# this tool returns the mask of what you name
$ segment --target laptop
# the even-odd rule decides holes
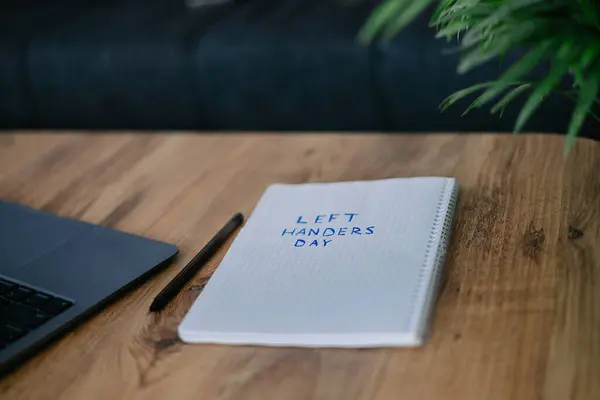
[[[73,330],[76,325],[171,262],[179,249],[174,245],[85,222],[55,215],[12,202],[0,200],[0,376],[6,375],[63,334]]]

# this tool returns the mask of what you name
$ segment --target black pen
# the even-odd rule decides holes
[[[229,237],[244,221],[244,216],[240,213],[236,213],[221,229],[179,273],[175,277],[155,298],[150,307],[150,312],[156,312],[162,310],[181,290],[185,285],[207,262],[219,249]]]

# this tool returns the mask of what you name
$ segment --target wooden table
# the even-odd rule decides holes
[[[600,399],[600,144],[580,139],[567,160],[562,157],[563,136],[468,135],[392,136],[358,135],[202,135],[170,133],[149,135],[117,134],[17,134],[0,136],[0,196],[62,215],[69,216],[176,243],[182,249],[178,263],[99,314],[0,382],[0,396],[4,399],[275,399],[280,400],[313,399]],[[234,211],[249,214],[267,185],[275,181],[295,183],[311,181],[355,180],[420,175],[457,176],[462,186],[459,210],[445,270],[445,283],[435,311],[430,342],[420,349],[324,350],[184,345],[176,338],[176,326],[224,254],[225,249],[166,312],[154,317],[146,312],[153,297]]]

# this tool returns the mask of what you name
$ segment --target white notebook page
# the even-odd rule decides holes
[[[295,185],[277,184],[269,187],[233,243],[220,265],[180,325],[179,333],[184,342],[304,346],[338,346],[419,345],[423,338],[423,329],[429,314],[428,305],[435,293],[429,293],[434,286],[437,253],[444,250],[441,225],[453,211],[452,195],[457,187],[454,179],[433,177],[355,182],[319,183]]]

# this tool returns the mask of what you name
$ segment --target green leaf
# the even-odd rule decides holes
[[[588,113],[591,117],[599,122],[600,122],[600,116],[596,114],[593,110],[593,108],[592,106],[588,112]],[[577,101],[577,97],[572,94],[573,93],[568,92],[564,92],[565,96],[572,100],[576,103]],[[594,102],[598,105],[600,105],[600,99],[597,98]]]
[[[586,114],[591,111],[591,108],[597,98],[600,84],[600,80],[597,74],[591,74],[586,80],[580,90],[579,98],[572,116],[568,129],[566,143],[564,151],[565,156],[568,154],[581,127],[585,119]]]
[[[488,88],[480,100],[480,104],[482,105],[486,103],[496,96],[510,85],[519,80],[524,75],[528,73],[541,61],[551,48],[553,41],[551,40],[547,40],[538,44],[525,55],[511,66],[495,83],[492,87]]]
[[[430,21],[431,26],[440,26],[445,25],[453,21],[478,21],[486,17],[496,10],[497,10],[497,6],[479,3],[471,5],[465,5],[463,1],[461,1],[461,7],[455,6],[441,11],[438,17]]]
[[[572,37],[566,37],[561,39],[562,42],[558,49],[555,53],[553,58],[556,60],[561,59],[566,59],[570,61],[572,55],[576,50],[579,47],[577,43],[577,39]]]
[[[457,91],[446,98],[440,105],[442,111],[464,98],[476,92],[476,99],[470,104],[465,113],[476,107],[480,107],[492,100],[491,114],[503,113],[509,104],[527,91],[531,91],[515,122],[515,132],[519,132],[552,91],[558,91],[562,79],[567,73],[573,78],[572,92],[576,95],[574,108],[581,111],[585,92],[592,81],[596,94],[586,112],[574,112],[568,133],[573,136],[580,130],[584,118],[588,115],[598,120],[600,99],[597,94],[600,74],[600,0],[438,0],[428,25],[437,31],[437,38],[458,39],[458,46],[452,46],[452,54],[460,53],[457,71],[463,74],[497,57],[501,58],[516,50],[527,49],[525,55],[515,62],[507,57],[503,63],[509,63],[505,72],[487,82]],[[403,29],[431,4],[434,0],[382,0],[368,19],[358,35],[363,44],[380,37],[387,41]],[[542,81],[535,83],[524,82],[531,71],[546,61],[551,61],[551,71]],[[336,0],[348,3],[373,0]]]
[[[584,74],[581,68],[573,68],[572,71],[575,81],[574,86],[582,86],[584,83]]]
[[[521,93],[528,89],[532,87],[533,84],[527,83],[516,87],[510,91],[498,102],[491,108],[491,113],[494,114],[500,109],[502,113],[508,103]]]
[[[491,50],[485,50],[480,48],[476,48],[463,57],[460,62],[457,70],[459,74],[463,74],[484,63],[494,58],[506,53],[520,42],[524,40],[531,35],[533,28],[530,24],[526,23],[522,25],[524,26],[511,28],[511,35],[506,35],[499,38],[492,42],[490,46]],[[465,47],[464,42],[463,43],[463,47]]]
[[[482,103],[481,102],[482,97],[483,99],[483,95],[481,95],[473,101],[465,110],[462,115],[463,116],[464,116],[468,113],[474,108],[476,107],[480,107]],[[520,83],[513,83],[510,85],[518,84]],[[505,107],[504,106],[502,111],[503,112]]]
[[[595,0],[580,0],[579,2],[583,11],[582,14],[587,22],[596,28],[600,29],[600,22],[598,16],[597,5]]]
[[[490,86],[494,84],[494,82],[483,82],[485,83],[480,83],[458,91],[450,95],[443,100],[439,107],[440,107],[441,111],[445,111],[449,106],[453,104],[457,101],[477,91]]]
[[[412,0],[409,6],[392,22],[388,26],[384,33],[384,40],[389,40],[405,27],[408,24],[412,21],[427,7],[434,1],[432,0]]]
[[[463,117],[470,112],[473,108],[481,106],[480,105],[481,97],[482,97],[481,95],[475,99],[465,110],[462,114]]]
[[[459,21],[451,24],[450,24],[437,32],[436,37],[437,38],[447,37],[452,36],[462,31],[466,30],[470,27],[469,26],[466,22],[460,21]]]
[[[580,67],[583,69],[587,68],[593,61],[597,60],[600,56],[600,42],[593,42],[588,45],[583,52],[581,56]]]
[[[451,9],[454,4],[456,4],[456,0],[441,0],[438,6],[434,11],[430,20],[430,24],[434,24],[446,13]]]
[[[376,35],[389,20],[401,12],[410,4],[410,0],[388,0],[377,7],[369,17],[366,23],[359,33],[359,38],[362,43],[370,43]]]
[[[514,133],[519,133],[525,124],[529,119],[545,98],[555,87],[561,80],[568,71],[569,64],[562,61],[561,63],[555,64],[546,78],[538,85],[535,88],[524,105],[516,121]]]
[[[508,103],[504,103],[502,106],[501,110],[500,111],[500,118],[502,118],[506,109],[508,105]]]
[[[495,12],[480,22],[472,29],[469,32],[465,37],[465,41],[469,42],[472,38],[477,36],[488,28],[498,24],[504,19],[513,11],[520,8],[529,6],[543,1],[545,0],[504,0]]]
[[[592,118],[599,122],[600,122],[600,116],[596,115],[591,109],[588,113]]]

